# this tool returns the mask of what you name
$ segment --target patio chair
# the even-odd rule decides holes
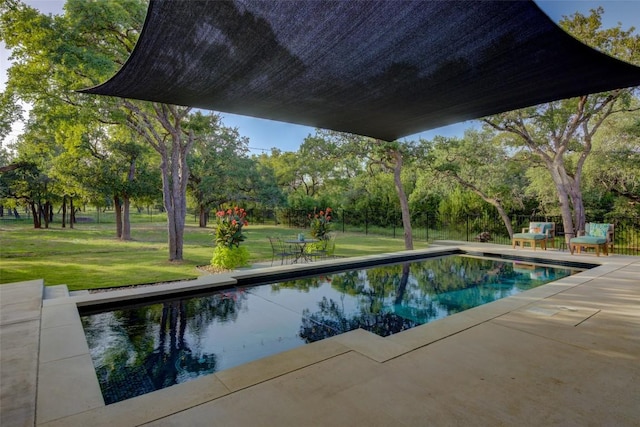
[[[294,251],[286,247],[282,239],[275,237],[268,237],[271,245],[272,251],[272,259],[271,263],[272,267],[275,259],[279,258],[281,261],[281,265],[283,265],[287,259],[294,257],[295,255]]]
[[[530,222],[528,228],[522,228],[522,233],[514,233],[512,240],[512,247],[515,249],[518,244],[523,249],[526,242],[535,250],[538,245],[545,251],[548,243],[551,247],[555,247],[555,223],[551,222]]]
[[[584,249],[593,248],[597,256],[599,256],[601,251],[608,256],[609,252],[613,252],[614,248],[614,224],[602,223],[586,223],[584,231],[579,231],[578,236],[569,240],[570,253],[573,255],[575,250],[579,253]]]
[[[332,257],[335,251],[335,234],[333,233],[328,234],[328,239],[324,239],[317,243],[313,246],[310,246],[310,251],[306,254],[310,257],[315,260],[320,259],[324,259]]]

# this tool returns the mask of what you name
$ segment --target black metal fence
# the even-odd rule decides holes
[[[463,217],[455,217],[426,213],[414,213],[412,219],[413,239],[432,242],[436,240],[469,241],[477,241],[488,235],[491,243],[510,245],[511,241],[506,227],[502,219],[497,215],[467,215]],[[373,210],[354,212],[342,210],[334,210],[333,215],[334,230],[341,232],[356,232],[402,238],[404,234],[400,212],[377,212]],[[586,221],[614,223],[614,252],[619,254],[640,256],[640,216],[608,216],[602,217],[588,217]],[[282,210],[253,210],[249,212],[250,222],[261,224],[272,224],[283,225],[293,228],[309,228],[309,219],[308,212],[289,209]],[[556,226],[556,244],[560,245],[564,240],[564,230],[561,216],[533,216],[515,215],[510,217],[514,233],[520,232],[522,228],[528,227],[529,222],[554,222]]]
[[[497,215],[467,215],[463,217],[448,216],[421,212],[412,212],[412,221],[413,239],[431,242],[438,240],[467,241],[476,241],[488,234],[490,243],[510,245],[511,241],[503,220]],[[402,239],[404,234],[400,212],[365,209],[357,212],[338,209],[332,212],[334,230],[341,232],[359,232],[367,234],[388,236]],[[605,222],[614,224],[614,252],[619,254],[640,256],[640,216],[615,216],[608,214],[600,217],[587,217],[588,222]],[[309,212],[300,210],[286,209],[253,209],[248,211],[249,223],[258,224],[282,225],[292,228],[308,228],[310,223]],[[531,222],[554,222],[556,226],[556,243],[558,247],[564,239],[564,231],[561,216],[532,216],[514,215],[510,217],[514,233],[519,232]],[[79,222],[111,223],[115,221],[113,211],[80,211],[75,215]],[[136,212],[132,220],[136,222],[156,221],[164,218],[164,213],[156,209],[147,209]],[[30,211],[15,211],[6,210],[0,220],[30,220]]]

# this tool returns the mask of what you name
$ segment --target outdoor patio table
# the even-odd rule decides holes
[[[301,260],[305,262],[313,260],[308,256],[306,252],[306,248],[307,244],[312,243],[318,242],[318,239],[302,239],[304,240],[296,239],[290,239],[285,241],[285,243],[290,244],[294,244],[298,246],[298,250],[296,253],[295,260],[292,262],[296,263]]]

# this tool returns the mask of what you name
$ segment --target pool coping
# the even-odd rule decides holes
[[[635,257],[615,256],[603,257],[571,255],[560,251],[536,251],[506,248],[502,245],[482,244],[461,244],[457,242],[451,246],[440,246],[422,250],[407,251],[326,261],[301,265],[269,267],[201,277],[195,280],[93,294],[79,295],[43,300],[36,410],[36,424],[45,426],[64,425],[137,425],[150,422],[349,352],[355,352],[376,362],[382,363],[474,327],[511,312],[577,286],[636,261]],[[440,319],[385,338],[363,330],[356,330],[196,379],[188,382],[109,405],[104,404],[80,319],[78,308],[89,304],[113,302],[136,298],[235,285],[238,279],[258,279],[268,273],[314,272],[324,266],[337,265],[348,267],[366,262],[382,261],[386,263],[412,256],[447,254],[453,251],[503,254],[554,261],[585,262],[599,266],[519,294]]]

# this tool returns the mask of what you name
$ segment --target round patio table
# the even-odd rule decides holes
[[[295,258],[293,262],[296,263],[299,261],[306,262],[312,261],[311,257],[307,256],[306,249],[307,244],[312,243],[318,242],[318,239],[306,239],[301,240],[297,239],[289,239],[284,242],[288,244],[293,244],[297,245],[297,250],[295,254]]]

